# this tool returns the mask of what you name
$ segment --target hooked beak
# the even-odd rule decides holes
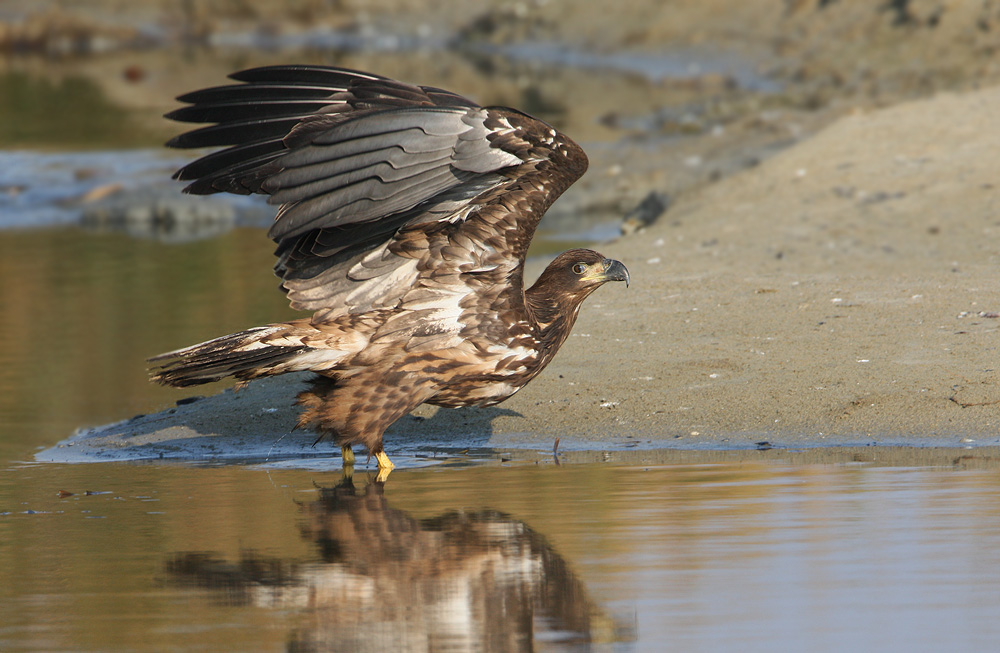
[[[604,269],[602,276],[605,281],[624,281],[628,287],[630,279],[629,273],[627,269],[620,261],[612,259],[604,259],[602,262]]]

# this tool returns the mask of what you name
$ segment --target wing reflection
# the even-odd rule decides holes
[[[303,507],[302,537],[316,544],[320,560],[307,562],[284,561],[244,552],[238,562],[228,562],[210,553],[177,553],[166,567],[175,580],[218,591],[227,604],[303,611],[289,642],[289,650],[410,651],[531,651],[538,641],[554,645],[634,641],[634,626],[617,621],[596,606],[562,557],[542,537],[523,522],[497,511],[451,512],[423,521],[388,505],[380,482],[372,482],[359,492],[347,478],[336,487],[321,489],[320,499]]]

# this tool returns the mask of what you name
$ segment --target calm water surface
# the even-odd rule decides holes
[[[630,468],[610,465],[542,465],[447,467],[395,471],[384,486],[360,471],[349,484],[338,473],[241,467],[193,467],[162,465],[20,465],[7,469],[0,482],[0,650],[341,650],[345,651],[712,650],[989,650],[1000,637],[1000,476],[994,471],[745,463]]]

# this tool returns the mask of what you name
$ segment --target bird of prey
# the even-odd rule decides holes
[[[583,300],[605,282],[630,280],[624,264],[587,249],[572,249],[557,256],[530,288],[524,288],[524,262],[529,243],[544,212],[587,169],[587,157],[576,143],[544,122],[511,108],[481,106],[455,93],[343,68],[297,65],[256,68],[231,75],[238,83],[196,91],[177,98],[187,105],[166,116],[177,121],[210,124],[173,138],[167,146],[183,148],[223,147],[181,168],[174,177],[189,182],[187,193],[262,193],[279,209],[268,235],[277,243],[275,271],[293,307],[311,313],[310,317],[252,328],[154,357],[153,381],[179,388],[234,377],[240,381],[300,370],[318,375],[297,398],[303,408],[298,423],[341,445],[345,465],[354,462],[353,444],[364,445],[386,475],[393,466],[383,449],[383,433],[391,424],[424,402],[446,407],[491,406],[510,397],[544,369],[571,332]]]

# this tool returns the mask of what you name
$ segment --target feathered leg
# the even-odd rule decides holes
[[[352,375],[320,376],[311,382],[311,387],[298,395],[298,404],[303,407],[297,426],[315,428],[320,434],[320,439],[328,436],[341,448],[345,465],[352,463],[354,456],[351,445],[362,444],[377,461],[381,476],[395,468],[383,448],[383,434],[390,425],[434,395],[436,386],[433,381],[416,379],[409,373],[366,368]]]

